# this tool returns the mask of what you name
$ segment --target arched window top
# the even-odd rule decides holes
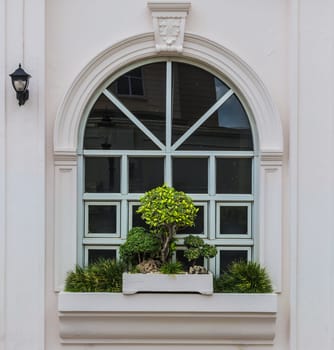
[[[253,149],[253,142],[250,122],[243,106],[239,99],[230,87],[219,78],[205,70],[196,66],[180,62],[167,61],[144,64],[128,71],[113,81],[98,96],[88,115],[84,137],[83,149],[110,149],[117,150],[132,149],[163,150],[172,151],[181,150],[214,151],[218,150],[239,151],[248,151]]]

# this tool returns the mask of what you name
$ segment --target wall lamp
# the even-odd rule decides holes
[[[19,106],[24,105],[26,100],[28,100],[29,96],[29,89],[28,91],[29,80],[31,76],[24,71],[21,67],[21,64],[19,64],[19,68],[16,69],[13,73],[9,75],[11,78],[13,87],[16,92],[16,97],[19,102]]]

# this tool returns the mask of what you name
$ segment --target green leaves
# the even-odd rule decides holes
[[[108,259],[102,259],[97,262],[86,267],[76,266],[74,270],[68,273],[65,284],[65,291],[72,292],[122,292],[122,273],[124,272],[125,268],[124,264]]]
[[[146,192],[144,196],[140,199],[141,205],[137,211],[148,225],[152,227],[166,226],[175,224],[178,228],[188,226],[193,226],[198,210],[194,205],[191,198],[183,192],[174,190],[174,188],[163,185]]]
[[[205,243],[203,239],[197,236],[192,235],[188,235],[184,240],[184,244],[187,248],[184,252],[184,256],[186,257],[188,261],[194,261],[201,257],[208,258],[212,258],[217,254],[217,250],[215,246],[211,245]]]
[[[273,290],[272,286],[271,281],[265,269],[255,262],[238,261],[232,263],[227,270],[220,278],[216,280],[216,292],[237,293],[271,293]]]

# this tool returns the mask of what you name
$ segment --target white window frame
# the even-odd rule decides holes
[[[85,209],[84,220],[85,224],[84,233],[84,237],[96,238],[99,237],[120,237],[120,221],[121,217],[120,208],[120,202],[112,201],[111,202],[103,201],[94,202],[92,201],[86,201],[85,204]],[[88,229],[89,227],[89,207],[91,206],[112,206],[116,207],[116,230],[115,232],[105,233],[90,233]]]
[[[259,234],[256,239],[254,252],[261,264],[266,266],[274,283],[275,290],[280,292],[282,284],[282,179],[283,137],[281,121],[268,91],[262,81],[246,63],[236,55],[209,40],[190,34],[185,34],[182,55],[173,59],[181,61],[196,62],[217,76],[224,76],[234,88],[247,102],[247,112],[253,119],[257,153],[254,160],[254,167],[260,169],[254,185],[259,193],[259,204],[255,224],[259,229]],[[144,34],[126,40],[108,49],[87,65],[72,84],[58,112],[54,130],[54,152],[55,168],[54,179],[55,189],[54,193],[55,199],[54,230],[55,238],[55,271],[54,276],[55,290],[62,290],[67,272],[75,266],[77,259],[77,235],[79,223],[77,219],[78,205],[77,191],[78,181],[77,172],[78,160],[77,149],[80,130],[85,123],[82,119],[94,102],[92,97],[97,89],[112,75],[116,78],[139,63],[130,64],[123,70],[119,68],[124,65],[124,57],[127,57],[127,62],[137,62],[144,59],[148,62],[155,62],[159,60],[153,34]]]
[[[251,203],[239,202],[217,202],[216,205],[216,237],[219,238],[237,238],[241,239],[246,238],[251,238],[252,236],[252,218],[251,209],[252,205]],[[220,232],[220,207],[246,207],[247,209],[247,234],[224,234]]]

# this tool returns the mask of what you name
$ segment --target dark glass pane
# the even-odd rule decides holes
[[[208,189],[208,162],[207,158],[173,158],[173,185],[177,190],[186,192],[187,193],[207,193]]]
[[[87,157],[89,158],[85,158],[85,192],[110,192],[115,193],[120,192],[120,158],[111,157],[107,157],[93,158]]]
[[[243,107],[238,99],[235,95],[232,95],[220,108],[187,139],[182,143],[178,149],[183,150],[252,150],[253,148],[252,133],[248,118]]]
[[[247,226],[248,218],[248,208],[244,206],[220,206],[220,234],[248,234],[248,224]]]
[[[151,150],[155,150],[159,148],[134,124],[108,99],[102,94],[96,102],[89,115],[86,125],[84,140],[84,149],[99,149],[132,150],[136,149]]]
[[[195,220],[195,226],[191,227],[187,227],[179,230],[177,233],[180,234],[204,234],[204,207],[202,206],[197,206],[197,207],[199,210],[197,214],[197,216]]]
[[[232,262],[237,261],[247,261],[247,257],[248,253],[246,250],[221,250],[220,253],[220,274],[221,274],[226,271],[228,267]]]
[[[116,233],[117,210],[116,206],[106,205],[89,205],[88,209],[89,213],[89,219],[88,232],[91,233]]]
[[[182,250],[177,250],[176,253],[176,260],[180,262],[182,265],[185,271],[188,271],[190,266],[192,266],[193,262],[189,262],[184,256],[184,251]],[[196,260],[195,259],[194,265],[204,266],[204,259],[205,258],[201,257]]]
[[[114,94],[151,132],[163,143],[165,143],[165,133],[166,89],[166,64],[161,62],[161,63],[148,64],[124,74],[109,86],[108,90]],[[126,78],[129,92],[128,94],[120,92],[119,87]]]
[[[128,77],[124,76],[123,76],[119,78],[117,82],[117,90],[118,94],[130,95],[130,86]]]
[[[142,80],[137,78],[132,78],[131,81],[131,91],[132,95],[137,95],[139,96],[144,95],[143,87],[142,82]]]
[[[107,259],[116,260],[116,250],[112,249],[89,249],[88,254],[88,264],[91,264],[96,262],[100,259]]]
[[[129,192],[134,193],[143,193],[155,187],[160,186],[164,183],[164,158],[129,158]]]
[[[141,215],[136,212],[139,207],[139,205],[135,205],[133,206],[132,207],[132,227],[142,227],[149,228],[149,227],[141,217]]]
[[[216,161],[216,189],[217,193],[223,193],[248,194],[252,192],[252,159],[246,158],[242,159],[230,158],[218,158]]]
[[[183,135],[194,123],[198,119],[221,97],[229,90],[229,87],[210,73],[200,68],[182,63],[173,63],[173,121],[172,140],[174,144],[179,137]]]

